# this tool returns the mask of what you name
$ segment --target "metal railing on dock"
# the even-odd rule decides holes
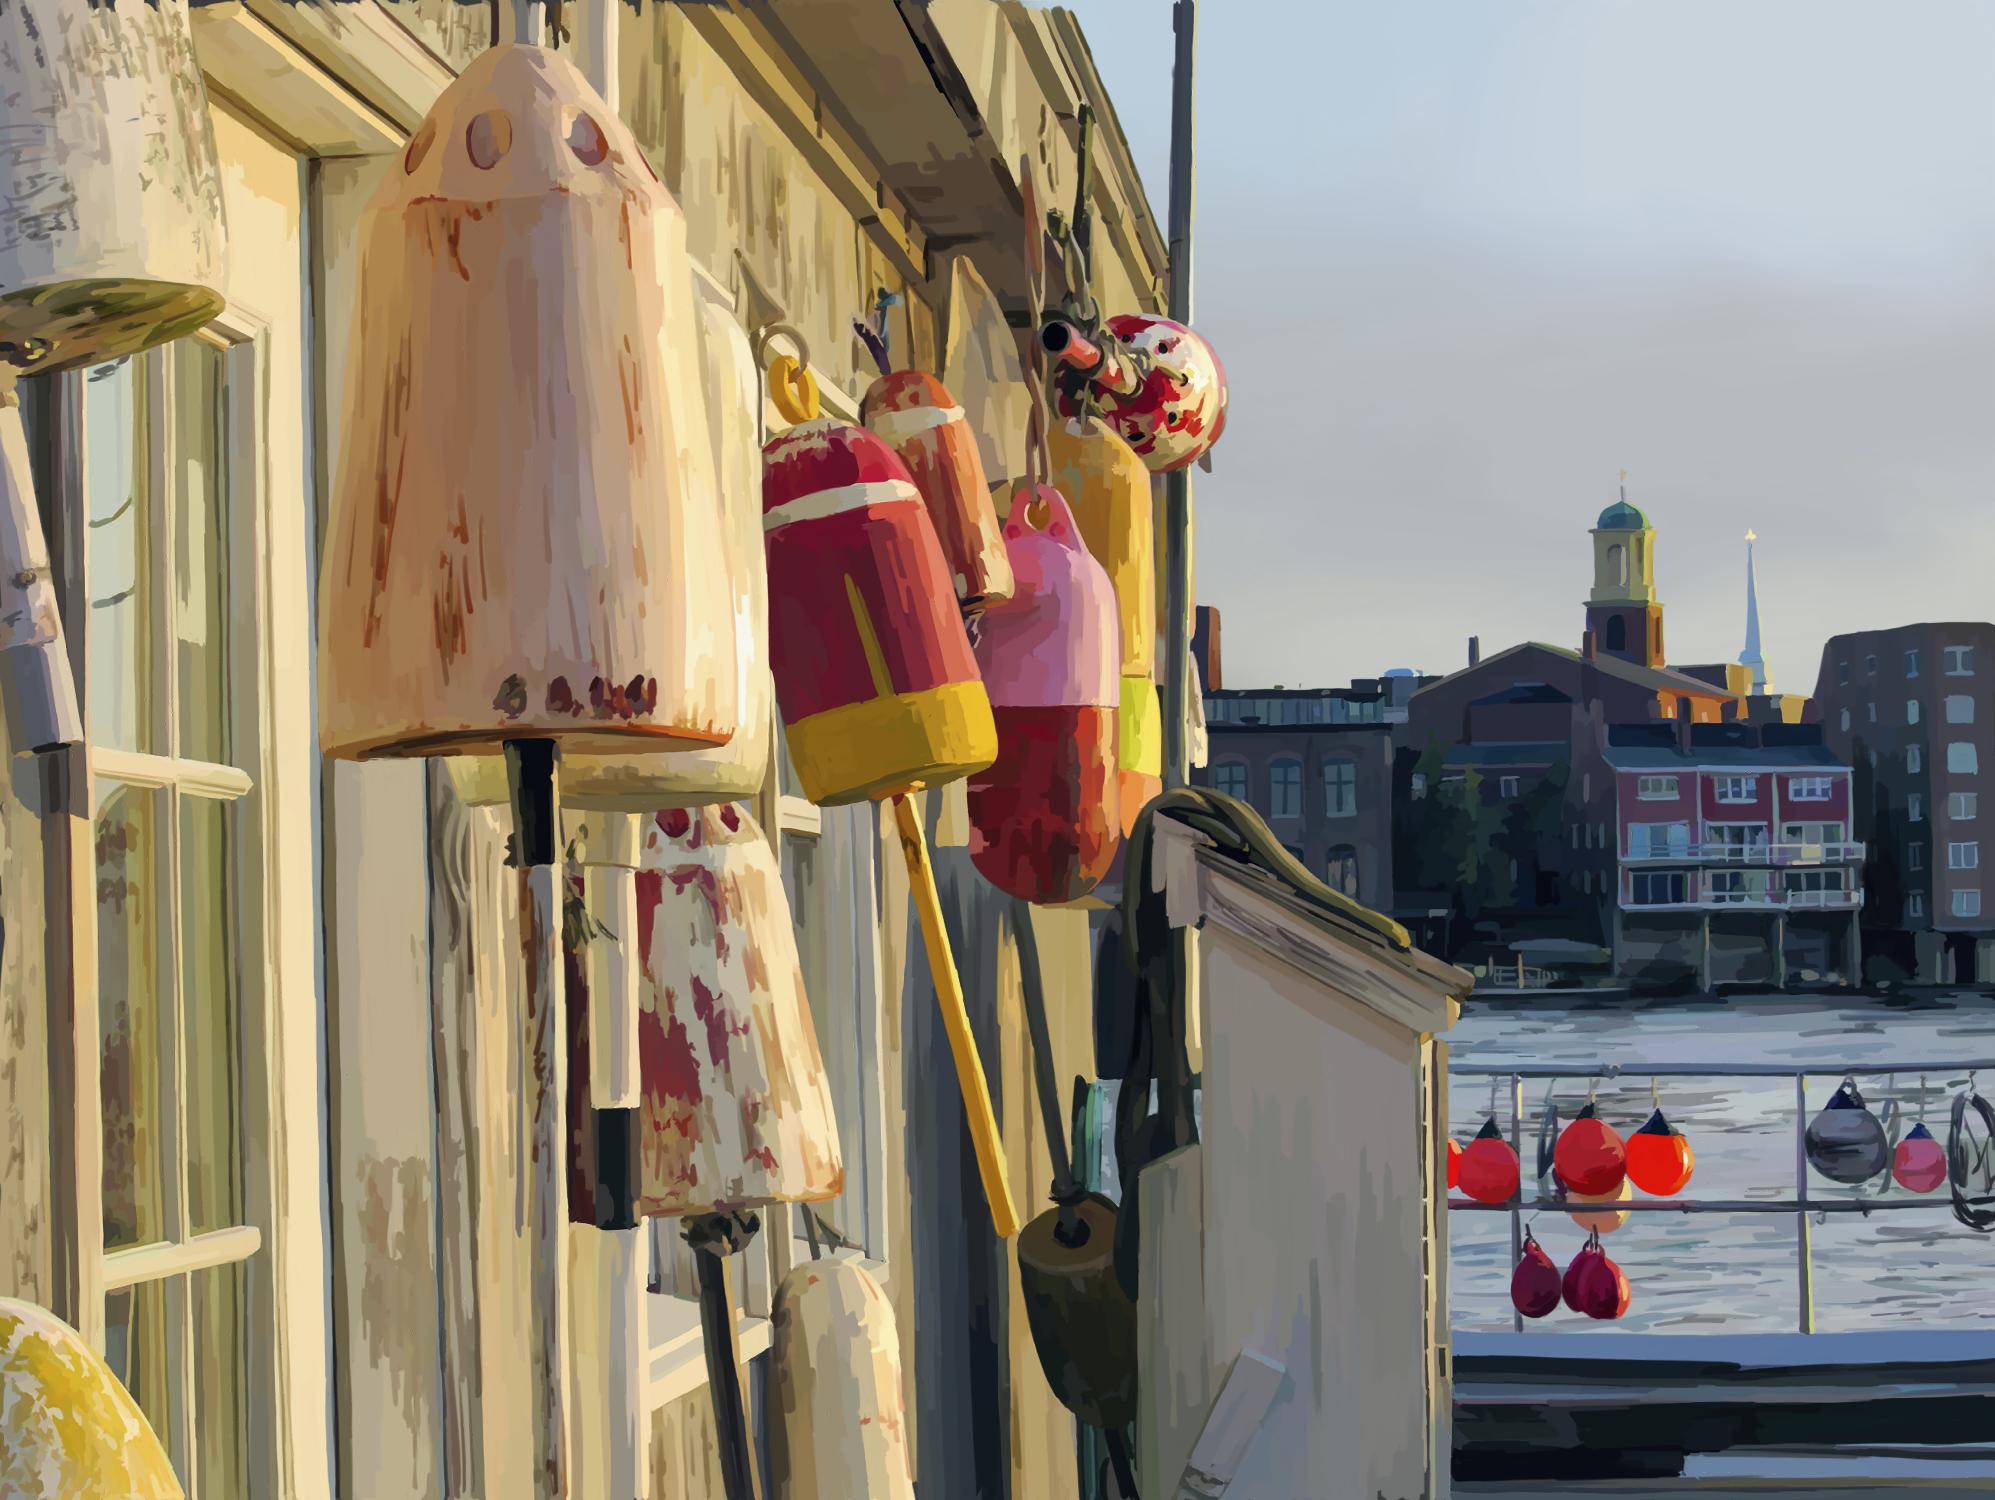
[[[1484,1066],[1451,1063],[1449,1077],[1510,1080],[1511,1124],[1510,1143],[1520,1162],[1520,1192],[1504,1203],[1449,1198],[1450,1211],[1496,1211],[1509,1213],[1512,1264],[1522,1255],[1525,1212],[1578,1211],[1697,1214],[1794,1213],[1797,1260],[1798,1330],[1814,1333],[1811,1213],[1863,1213],[1952,1207],[1952,1199],[1811,1198],[1806,1133],[1810,1116],[1805,1092],[1808,1078],[1907,1075],[1965,1076],[1971,1090],[1978,1071],[1995,1069],[1995,1059],[1949,1060],[1811,1064],[1803,1067],[1777,1064],[1729,1063],[1620,1066],[1576,1069],[1572,1066]],[[1795,1195],[1791,1198],[1767,1200],[1723,1200],[1664,1198],[1585,1204],[1559,1198],[1521,1199],[1524,1083],[1527,1079],[1586,1078],[1596,1085],[1614,1080],[1684,1078],[1792,1079],[1794,1084]],[[1977,1207],[1995,1203],[1995,1197],[1968,1198]],[[1523,1332],[1522,1313],[1513,1313],[1513,1331]]]

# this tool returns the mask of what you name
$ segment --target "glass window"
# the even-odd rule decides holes
[[[1514,775],[1500,776],[1498,787],[1499,797],[1506,800],[1515,799],[1521,795],[1521,777]]]
[[[1327,815],[1333,817],[1348,817],[1357,811],[1355,765],[1351,760],[1333,759],[1323,765]]]
[[[1950,742],[1946,748],[1946,767],[1948,772],[1958,774],[1975,774],[1978,770],[1978,751],[1973,742]]]
[[[1953,892],[1952,901],[1952,911],[1955,916],[1964,917],[1978,917],[1981,912],[1981,901],[1979,889],[1960,889]]]
[[[1915,823],[1923,820],[1923,799],[1920,793],[1912,793],[1907,796],[1906,803],[1907,821]]]
[[[1951,645],[1944,648],[1946,674],[1950,676],[1972,676],[1974,671],[1971,645]]]
[[[1852,720],[1849,708],[1845,707],[1840,711],[1839,726],[1841,730],[1848,731],[1851,727]]]
[[[1944,702],[1946,722],[1954,724],[1972,724],[1974,720],[1974,700],[1971,695],[1961,694],[1948,694]]]
[[[1248,796],[1248,767],[1240,760],[1228,760],[1216,763],[1213,768],[1214,789],[1226,795],[1245,801]]]
[[[1428,779],[1424,773],[1415,772],[1411,774],[1410,783],[1410,797],[1414,800],[1422,799],[1427,795],[1428,787]]]
[[[1638,871],[1631,875],[1631,906],[1683,904],[1687,898],[1687,878],[1685,872],[1675,871],[1660,872]]]
[[[1293,757],[1279,757],[1269,764],[1270,787],[1268,813],[1272,818],[1296,818],[1301,816],[1301,790],[1302,768],[1300,760]]]
[[[1905,765],[1908,773],[1918,773],[1922,768],[1922,748],[1915,744],[1907,747],[1905,753]]]
[[[233,560],[254,517],[237,512],[229,407],[256,387],[240,351],[204,334],[68,377],[58,419],[80,422],[85,555],[64,561],[67,586],[89,602],[81,614],[95,823],[106,1343],[107,1360],[147,1413],[189,1489],[210,1497],[248,1493],[249,1341],[269,1339],[267,1308],[252,1327],[246,1262],[259,1245],[249,1217],[242,1104],[249,1078],[243,1017],[262,966],[246,916],[263,894],[262,848],[240,805],[260,764],[245,682],[253,681],[256,589],[239,585]],[[191,1386],[178,1375],[185,1349],[200,1350]],[[195,1236],[210,1265],[182,1270]]]
[[[1728,904],[1765,903],[1771,899],[1772,885],[1771,872],[1764,870],[1721,870],[1709,872],[1705,875],[1707,900]]]
[[[1919,918],[1925,916],[1925,898],[1922,892],[1912,892],[1906,896],[1906,916],[1913,918]]]
[[[1974,841],[1950,842],[1948,846],[1948,867],[1952,869],[1969,869],[1978,868],[1978,842]]]
[[[1850,665],[1847,661],[1839,662],[1839,682],[1846,685],[1850,680]]]
[[[1872,654],[1865,657],[1865,670],[1867,674],[1873,674],[1877,671],[1878,665],[1878,659],[1876,655]]]
[[[1956,792],[1948,795],[1948,817],[1955,821],[1970,821],[1977,819],[1978,809],[1978,794],[1970,792]]]
[[[1359,893],[1359,863],[1356,849],[1349,845],[1337,845],[1330,850],[1326,862],[1326,883],[1333,889],[1356,900]]]
[[[1925,847],[1923,843],[1915,842],[1907,845],[1907,854],[1906,865],[1909,870],[1924,870]]]
[[[1920,652],[1916,649],[1908,649],[1905,653],[1905,676],[1909,679],[1918,678],[1920,669]]]
[[[1646,775],[1638,778],[1638,798],[1642,800],[1674,800],[1679,794],[1679,783],[1677,775]]]
[[[1629,825],[1629,855],[1633,858],[1685,858],[1689,853],[1689,826],[1686,821],[1665,823],[1638,823]]]
[[[1826,776],[1790,777],[1788,790],[1790,800],[1801,801],[1819,801],[1828,800],[1832,793],[1833,779]]]
[[[1757,800],[1757,775],[1726,775],[1715,778],[1716,799],[1722,803],[1749,803]]]
[[[1906,701],[1906,721],[1908,725],[1917,724],[1920,720],[1920,703],[1915,697]]]

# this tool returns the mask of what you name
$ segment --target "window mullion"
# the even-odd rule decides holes
[[[149,432],[147,497],[152,507],[150,572],[152,659],[142,667],[151,677],[153,741],[169,756],[178,756],[177,653],[174,649],[177,443],[173,362],[164,348],[146,353]],[[161,1116],[166,1238],[178,1245],[190,1236],[186,1149],[186,1057],[179,882],[182,802],[177,789],[167,787],[155,878],[159,901],[163,1057],[160,1061],[165,1096]],[[195,1346],[191,1276],[183,1273],[166,1280],[171,1446],[181,1478],[193,1500]]]

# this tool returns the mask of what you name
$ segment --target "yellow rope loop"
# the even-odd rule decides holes
[[[806,366],[790,356],[780,354],[771,363],[768,374],[770,396],[779,413],[789,422],[800,423],[816,419],[820,411],[819,391],[814,377]]]

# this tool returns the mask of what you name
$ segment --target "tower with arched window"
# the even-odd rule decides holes
[[[1654,595],[1654,529],[1644,511],[1627,500],[1624,481],[1619,500],[1602,511],[1591,533],[1594,547],[1594,583],[1586,606],[1586,628],[1597,651],[1652,668],[1664,665],[1661,604]]]

